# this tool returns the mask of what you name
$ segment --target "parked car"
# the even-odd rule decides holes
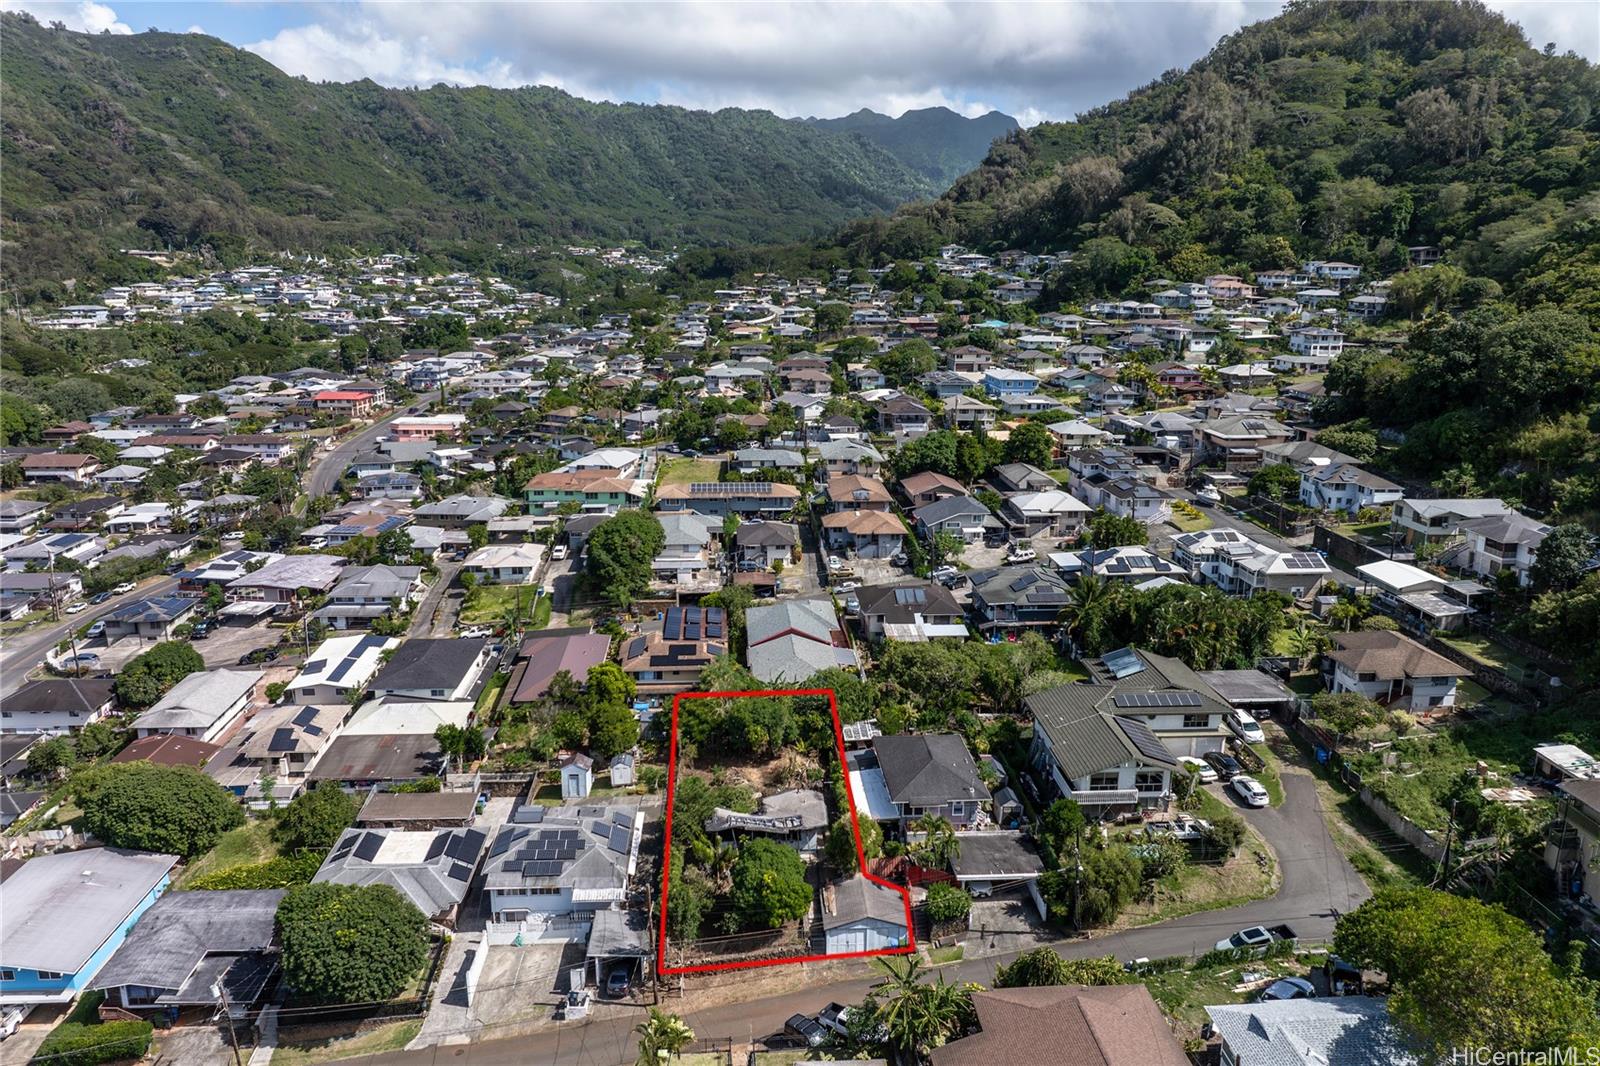
[[[798,1038],[810,1047],[820,1046],[827,1038],[827,1030],[814,1018],[801,1014],[795,1014],[788,1019],[784,1026],[784,1032]]]
[[[82,612],[88,609],[89,604],[83,601],[79,601],[73,603],[66,608],[67,615],[74,615]]]
[[[931,579],[951,589],[958,588],[967,583],[967,577],[955,567],[943,566],[934,570],[930,575]]]
[[[983,536],[983,544],[987,547],[993,548],[1003,546],[1010,540],[1010,534],[1004,530],[986,532]]]
[[[207,638],[214,627],[214,624],[206,620],[202,620],[192,624],[189,640],[198,640]]]
[[[1215,948],[1220,951],[1226,950],[1245,949],[1256,951],[1263,951],[1275,940],[1279,938],[1272,930],[1264,926],[1253,926],[1239,931],[1229,937],[1217,942]]]
[[[241,530],[227,531],[222,535],[221,540],[226,543],[231,543],[243,541],[245,537],[245,532]]]
[[[551,548],[550,558],[557,561],[564,560],[568,557],[569,549],[568,544],[557,544]]]
[[[1259,808],[1268,806],[1270,801],[1269,795],[1265,788],[1253,777],[1241,774],[1234,777],[1229,785],[1239,797],[1243,803],[1251,807]]]
[[[462,630],[459,635],[463,639],[475,639],[486,638],[492,635],[493,631],[491,627],[485,626],[472,626]]]
[[[1203,757],[1205,762],[1214,769],[1222,780],[1228,780],[1243,772],[1243,767],[1233,756],[1221,751],[1207,752]]]
[[[83,652],[67,657],[61,661],[61,670],[97,670],[100,665],[100,657],[96,653]]]
[[[124,595],[135,591],[136,585],[132,582],[123,582],[114,587],[111,591],[115,595]]]
[[[1010,564],[1016,564],[1032,562],[1037,559],[1037,553],[1030,545],[1014,545],[1006,554],[1005,561]]]
[[[1299,977],[1285,977],[1270,983],[1257,997],[1258,1002],[1316,998],[1315,988],[1310,981]]]
[[[101,592],[89,597],[88,602],[91,605],[99,605],[109,601],[112,597],[112,592]]]
[[[274,661],[280,656],[281,651],[276,647],[254,649],[240,656],[238,660],[238,665],[251,665]]]
[[[1234,710],[1229,713],[1225,720],[1228,727],[1241,739],[1247,743],[1265,743],[1265,737],[1260,725],[1252,715],[1242,710]]]
[[[846,598],[844,602],[844,608],[847,613],[851,614],[855,614],[859,612],[860,608],[859,598],[855,593],[851,593]]]
[[[862,582],[858,580],[847,580],[835,586],[834,591],[837,593],[849,593],[862,587]]]
[[[909,559],[908,554],[902,551],[897,553],[891,557],[891,563],[896,566],[903,567],[909,565]]]
[[[1194,756],[1179,756],[1178,761],[1184,768],[1198,775],[1201,783],[1208,784],[1218,782],[1218,772],[1202,758]]]
[[[87,629],[84,635],[86,639],[92,639],[102,636],[105,630],[106,625],[104,620],[95,620]]]
[[[817,1016],[817,1021],[825,1028],[841,1036],[847,1035],[848,1020],[851,1012],[851,1007],[831,1001]]]
[[[163,574],[170,576],[179,574],[186,568],[186,564],[181,561],[175,560],[166,564],[163,568]]]
[[[630,991],[632,980],[631,967],[627,965],[620,965],[613,968],[606,977],[604,988],[604,994],[607,998],[616,999],[624,998]]]

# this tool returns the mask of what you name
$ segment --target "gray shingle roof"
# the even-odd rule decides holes
[[[78,972],[133,912],[140,902],[166,877],[177,860],[177,856],[107,848],[72,851],[32,858],[5,882],[4,922],[0,924],[0,962],[8,967],[74,974]]]
[[[164,895],[139,919],[125,941],[96,977],[90,987],[104,989],[135,985],[177,991],[208,955],[238,956],[268,951],[273,946],[276,908],[286,893],[284,889],[175,892]]]
[[[935,806],[949,802],[991,799],[989,791],[982,781],[964,740],[956,734],[878,736],[872,744],[893,803],[909,806]]]
[[[1043,730],[1063,775],[1071,781],[1135,760],[1151,766],[1176,768],[1178,762],[1140,719],[1119,717],[1108,709],[1117,691],[1116,686],[1072,683],[1029,696],[1023,702],[1035,719],[1036,727]]]
[[[190,728],[209,728],[242,698],[246,698],[261,676],[258,672],[219,669],[193,673],[182,679],[159,701],[135,721],[135,729],[172,730]]]
[[[1390,1021],[1386,1001],[1372,997],[1343,997],[1327,999],[1307,999],[1206,1007],[1212,1022],[1238,1061],[1255,1066],[1324,1066],[1333,1062],[1343,1066],[1414,1066],[1421,1061],[1404,1041],[1397,1027]]]
[[[414,639],[404,642],[372,679],[371,688],[375,691],[430,690],[440,689],[453,690],[465,680],[484,649],[485,640],[439,639]]]
[[[823,914],[823,925],[826,930],[831,930],[865,919],[871,918],[904,928],[906,923],[905,897],[898,891],[858,876],[833,884],[835,906],[833,914]]]

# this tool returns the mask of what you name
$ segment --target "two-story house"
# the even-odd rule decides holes
[[[858,801],[875,820],[893,821],[904,834],[916,820],[929,816],[945,817],[956,829],[975,825],[980,811],[992,798],[962,737],[956,734],[878,736],[873,740],[871,749],[851,754],[851,784]]]
[[[1531,570],[1540,546],[1552,528],[1513,511],[1507,514],[1468,520],[1459,524],[1458,532],[1466,538],[1465,552],[1455,557],[1454,562],[1481,577],[1496,579],[1503,572],[1515,573],[1519,585],[1526,586],[1531,582]]]
[[[1001,633],[1034,630],[1048,631],[1056,628],[1061,607],[1070,600],[1070,585],[1066,578],[1053,569],[1040,566],[1009,566],[993,569],[974,571],[969,575],[972,589],[970,612],[976,625],[987,636]]]
[[[1468,675],[1468,671],[1402,634],[1386,631],[1356,631],[1331,634],[1332,648],[1323,656],[1324,681],[1331,692],[1359,692],[1389,708],[1414,711],[1455,704],[1458,678]]]
[[[1331,464],[1324,466],[1313,466],[1302,472],[1299,493],[1303,505],[1319,510],[1343,512],[1353,516],[1365,508],[1391,506],[1403,497],[1403,487],[1352,464]]]
[[[667,696],[694,688],[698,684],[701,672],[717,658],[727,653],[726,618],[722,608],[670,607],[664,615],[662,630],[634,636],[624,642],[619,653],[622,670],[634,679],[638,693],[646,698]]]

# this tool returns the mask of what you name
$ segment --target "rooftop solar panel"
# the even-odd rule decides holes
[[[458,862],[453,863],[448,872],[448,876],[459,881],[465,882],[470,880],[472,870],[470,866],[464,863]]]
[[[1122,648],[1109,653],[1102,657],[1102,662],[1104,666],[1114,677],[1118,679],[1136,674],[1145,668],[1143,663],[1130,648]]]
[[[369,832],[363,835],[354,852],[354,858],[364,861],[370,861],[376,857],[382,846],[384,838],[381,834]]]
[[[313,723],[318,713],[316,707],[308,706],[303,709],[294,717],[292,721],[294,725],[303,727]]]
[[[608,844],[609,850],[625,855],[629,849],[632,836],[630,829],[620,826],[613,826],[610,833]]]
[[[1183,691],[1162,691],[1156,692],[1118,693],[1113,700],[1116,707],[1127,708],[1197,707],[1204,705],[1198,693]]]
[[[441,835],[436,837],[430,844],[428,851],[425,856],[424,862],[430,862],[446,852],[449,841],[448,836]]]
[[[290,728],[280,728],[275,730],[269,745],[269,751],[294,751],[297,745],[295,731]]]
[[[1115,721],[1141,755],[1156,762],[1169,764],[1174,761],[1172,755],[1159,738],[1140,721],[1118,717]]]

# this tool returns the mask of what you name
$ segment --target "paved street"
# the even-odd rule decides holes
[[[304,483],[305,494],[313,497],[330,493],[353,458],[386,433],[388,423],[417,409],[416,413],[425,413],[432,403],[433,399],[424,399],[406,407],[398,409],[384,418],[349,435],[331,451],[318,453],[307,473]]]
[[[142,584],[135,593],[113,598],[105,603],[71,616],[63,613],[61,622],[53,622],[0,641],[0,695],[10,695],[27,681],[27,674],[41,663],[46,652],[71,632],[88,624],[133,599],[164,595],[176,589],[178,584],[176,577],[163,577]]]
[[[1273,897],[1229,909],[1203,913],[1117,934],[1058,942],[1052,946],[1066,957],[1113,955],[1121,959],[1197,954],[1208,949],[1218,940],[1247,925],[1288,923],[1306,940],[1330,937],[1336,915],[1356,907],[1370,892],[1329,835],[1313,778],[1286,766],[1283,775],[1285,802],[1279,809],[1239,810],[1276,850],[1282,874],[1281,888]],[[634,1061],[633,1028],[643,1011],[639,1013],[598,1018],[584,1024],[497,1039],[375,1056],[361,1061],[389,1066],[428,1066],[449,1063],[458,1066],[522,1066],[531,1062],[559,1066],[618,1066]],[[792,1013],[818,1011],[830,1001],[858,1002],[874,984],[864,964],[854,963],[812,968],[816,975],[805,989],[683,1014],[700,1039],[749,1041],[777,1034]],[[1013,960],[1019,952],[1011,950],[975,958],[941,969],[946,979],[991,983],[996,966]],[[968,952],[982,952],[990,946],[974,935],[967,940]],[[667,999],[663,1008],[682,1011]],[[842,973],[844,980],[831,980],[833,973]]]

